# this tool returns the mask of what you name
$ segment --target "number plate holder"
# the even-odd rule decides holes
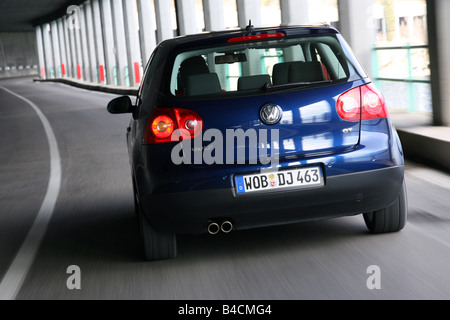
[[[322,168],[319,166],[311,166],[307,167],[303,167],[285,170],[265,172],[243,175],[234,175],[235,191],[237,196],[261,193],[269,193],[290,190],[313,188],[324,186],[324,178]]]

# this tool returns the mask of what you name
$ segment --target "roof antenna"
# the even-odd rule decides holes
[[[246,27],[246,31],[250,32],[254,32],[255,31],[255,27],[252,25],[252,21],[250,18],[249,23],[250,24]]]

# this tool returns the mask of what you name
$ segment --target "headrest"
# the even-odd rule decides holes
[[[239,78],[238,83],[238,90],[240,91],[247,90],[258,89],[262,88],[265,84],[269,84],[270,86],[271,82],[270,75],[266,74],[262,75],[248,76]]]
[[[292,62],[289,67],[289,83],[304,82],[310,82],[321,81],[325,80],[324,77],[322,66],[320,62]]]
[[[221,87],[219,79],[217,73],[206,73],[202,74],[192,75],[187,78],[186,87],[186,92],[187,96],[191,96],[202,95],[210,94],[221,93]]]
[[[180,71],[180,77],[182,82],[185,87],[187,79],[187,78],[192,75],[202,74],[207,73],[209,73],[209,69],[207,65],[205,60],[200,56],[196,56],[186,60],[181,63],[179,73]]]

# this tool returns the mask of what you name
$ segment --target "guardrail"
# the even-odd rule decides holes
[[[14,65],[4,66],[0,65],[0,79],[12,78],[19,77],[34,76],[38,74],[38,66],[36,65]]]
[[[373,48],[373,58],[374,80],[377,81],[381,81],[404,82],[408,84],[409,107],[408,111],[413,113],[416,112],[416,102],[414,96],[414,83],[420,83],[431,84],[431,78],[413,78],[413,66],[411,56],[411,51],[419,49],[429,49],[429,45],[406,45],[404,46],[376,47]],[[383,51],[386,50],[407,50],[408,78],[396,78],[380,77],[379,74],[378,51]]]

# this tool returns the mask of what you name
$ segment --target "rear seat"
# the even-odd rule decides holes
[[[321,63],[319,62],[295,62],[290,64],[289,69],[289,73],[288,78],[290,83],[303,82],[310,82],[321,81],[325,80]]]
[[[274,85],[280,85],[289,83],[289,67],[292,62],[286,62],[284,63],[279,63],[275,65],[274,65],[273,69],[272,80]]]
[[[322,66],[320,62],[314,62],[289,62],[281,63],[274,65],[272,79],[274,85],[281,85],[289,83],[302,82],[310,82],[321,81],[325,79],[324,76]]]
[[[222,92],[221,87],[220,81],[218,77],[217,73],[205,73],[203,74],[191,75],[187,77],[186,90],[186,95],[189,96],[203,95],[220,93]]]
[[[265,84],[271,85],[271,82],[270,75],[266,74],[262,74],[264,75],[247,76],[239,78],[238,83],[238,89],[239,91],[250,90],[258,89],[262,88]]]

